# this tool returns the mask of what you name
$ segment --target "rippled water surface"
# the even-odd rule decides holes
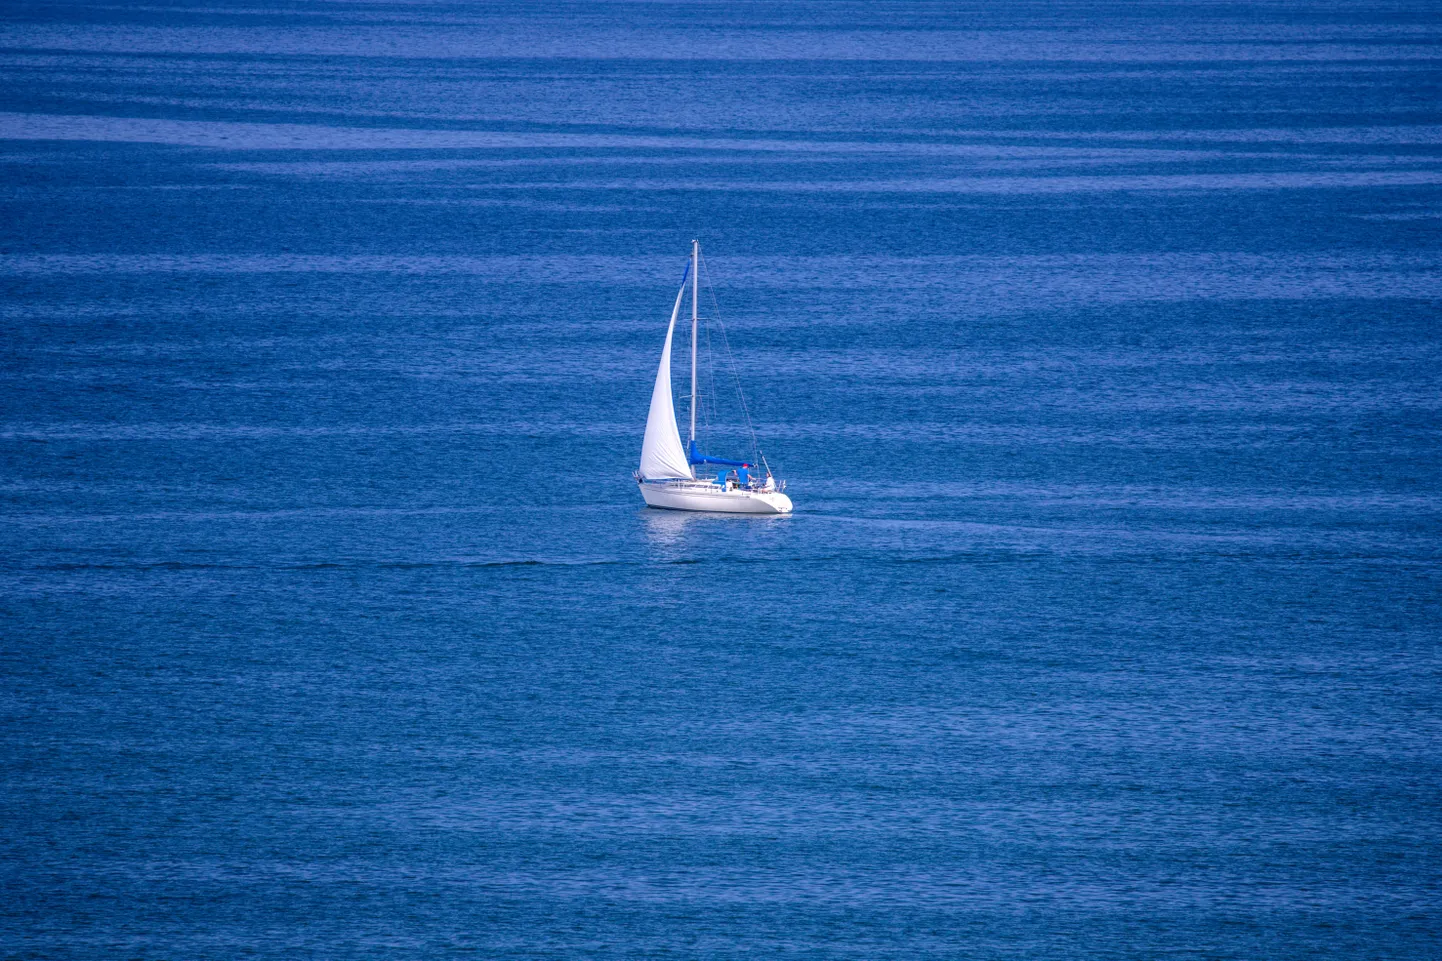
[[[260,2],[236,6],[15,3],[0,14],[0,956],[23,958],[1422,958],[1442,955],[1442,20],[1427,4],[913,4]],[[782,519],[648,512],[631,482],[666,318],[692,237],[698,236],[757,430],[798,509]],[[724,388],[701,418],[709,447],[745,453],[736,405]]]

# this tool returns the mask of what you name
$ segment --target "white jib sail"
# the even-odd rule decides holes
[[[670,374],[672,337],[685,290],[684,282],[673,309],[653,390],[640,459],[640,472],[643,478],[654,480],[693,477],[686,454],[681,442],[675,417]]]

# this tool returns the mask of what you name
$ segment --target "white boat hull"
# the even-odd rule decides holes
[[[750,514],[786,514],[792,512],[792,502],[785,494],[778,491],[759,491],[743,489],[725,489],[713,483],[683,481],[679,483],[639,483],[641,493],[648,506],[674,510],[718,512]]]

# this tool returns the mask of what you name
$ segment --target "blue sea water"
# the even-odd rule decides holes
[[[1437,958],[1442,946],[1442,20],[1427,3],[524,3],[520,2],[9,3],[0,19],[0,956],[19,958]],[[790,518],[741,518],[646,511],[631,481],[666,319],[692,238],[699,238],[763,448],[797,504]],[[717,453],[742,451],[745,437],[723,406],[703,426]]]

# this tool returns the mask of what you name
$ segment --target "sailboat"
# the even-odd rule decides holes
[[[784,492],[786,482],[775,479],[761,455],[764,474],[758,478],[756,464],[718,457],[701,452],[696,440],[698,299],[700,258],[698,241],[693,241],[692,254],[672,311],[651,398],[639,466],[634,475],[647,506],[674,510],[758,514],[784,514],[792,512],[792,502]],[[674,332],[689,280],[691,287],[690,437],[687,446],[682,445],[676,420],[671,381],[671,351]]]

